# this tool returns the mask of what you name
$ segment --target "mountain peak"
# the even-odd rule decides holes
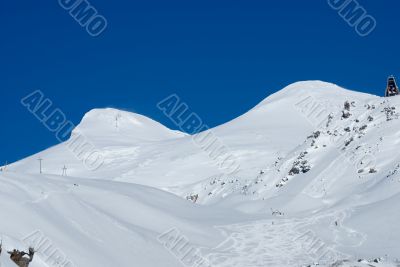
[[[185,136],[184,133],[170,129],[159,123],[143,115],[113,108],[97,108],[91,110],[84,115],[80,123],[72,133],[80,133],[94,139],[99,139],[112,141],[115,140],[144,141],[158,141],[177,138]]]
[[[377,96],[346,89],[340,86],[333,83],[316,80],[311,80],[309,81],[301,81],[293,83],[285,87],[279,91],[263,100],[256,108],[264,106],[273,102],[286,101],[290,102],[295,103],[305,98],[311,97],[321,102],[321,104],[325,102],[330,102],[333,104],[339,104],[341,105],[343,101],[348,100],[354,99],[367,100],[377,99]]]

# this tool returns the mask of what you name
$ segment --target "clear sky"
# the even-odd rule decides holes
[[[112,107],[121,108],[146,115],[170,127],[176,128],[156,107],[157,102],[172,93],[177,93],[208,125],[213,126],[226,122],[242,114],[272,93],[295,81],[315,79],[329,81],[351,89],[382,95],[384,91],[386,77],[391,74],[400,76],[399,59],[399,14],[400,2],[396,0],[358,0],[368,13],[376,19],[378,27],[369,35],[363,38],[339,16],[338,12],[331,8],[326,0],[264,0],[254,1],[218,0],[186,1],[166,0],[91,0],[90,2],[108,22],[108,28],[98,37],[91,37],[59,4],[58,0],[44,1],[13,0],[0,2],[0,26],[1,32],[0,49],[1,135],[0,163],[17,160],[58,143],[54,134],[50,132],[20,104],[20,99],[34,90],[39,89],[76,124],[88,110],[98,107]]]

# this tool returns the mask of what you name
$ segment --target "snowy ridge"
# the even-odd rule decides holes
[[[233,175],[224,175],[204,152],[193,144],[191,136],[171,130],[144,116],[114,109],[95,109],[86,114],[72,135],[83,134],[104,154],[104,165],[94,171],[88,170],[61,144],[8,166],[7,171],[0,173],[1,188],[0,203],[6,203],[0,211],[11,220],[0,221],[0,231],[14,241],[38,229],[43,230],[78,266],[128,266],[132,255],[144,266],[177,266],[179,260],[157,241],[157,236],[172,228],[178,228],[194,244],[199,247],[213,266],[303,266],[319,261],[327,264],[349,259],[340,266],[388,266],[399,257],[400,230],[396,229],[400,216],[395,204],[400,200],[400,164],[398,154],[400,131],[399,117],[400,97],[383,98],[344,89],[336,85],[319,81],[309,81],[292,84],[267,98],[248,112],[234,120],[210,130],[223,142],[240,162],[241,169]],[[43,158],[43,175],[38,174],[38,157]],[[76,242],[87,248],[88,254],[82,256]],[[68,176],[61,176],[61,167],[68,166]],[[319,244],[318,249],[310,245],[310,240]],[[32,218],[28,224],[23,218]],[[16,216],[14,210],[21,210]]]

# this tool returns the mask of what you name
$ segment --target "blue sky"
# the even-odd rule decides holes
[[[106,31],[94,39],[55,1],[29,1],[15,0],[0,2],[1,39],[0,43],[1,141],[0,163],[14,161],[39,151],[57,143],[56,138],[20,104],[20,99],[34,90],[39,89],[76,124],[88,110],[98,107],[118,107],[146,115],[170,127],[175,128],[156,106],[157,102],[172,93],[178,94],[208,125],[213,126],[226,122],[242,114],[272,93],[295,81],[315,79],[333,82],[345,87],[379,95],[383,94],[387,75],[394,74],[400,76],[398,15],[400,3],[394,0],[359,0],[359,2],[377,22],[377,28],[368,37],[361,37],[324,0],[234,1],[205,0],[199,1],[181,1],[91,0],[90,3],[109,21]]]

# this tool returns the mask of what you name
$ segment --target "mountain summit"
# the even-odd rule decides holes
[[[98,141],[104,140],[104,142],[123,141],[130,143],[138,142],[159,141],[177,138],[185,136],[185,134],[181,132],[171,130],[159,123],[145,116],[131,112],[110,108],[105,108],[103,109],[94,109],[86,113],[78,126],[74,129],[73,133],[79,133],[84,135],[91,139]]]

